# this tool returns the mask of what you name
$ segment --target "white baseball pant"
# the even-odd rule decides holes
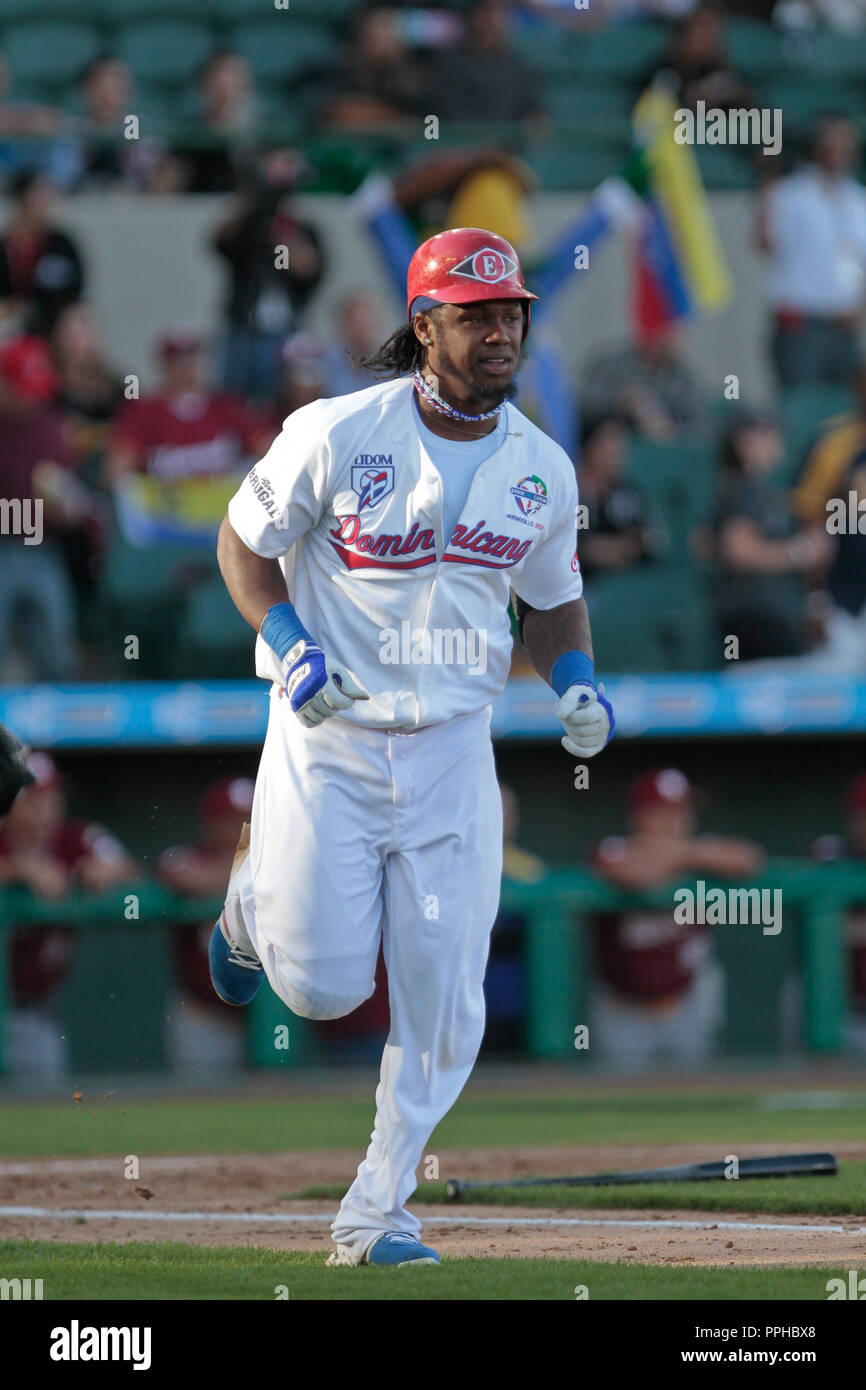
[[[371,1143],[332,1226],[333,1237],[349,1261],[357,1262],[384,1231],[419,1232],[421,1223],[404,1208],[416,1185],[415,1172],[430,1134],[457,1099],[473,1067],[484,1032],[483,979],[500,892],[503,820],[489,732],[490,707],[409,733],[361,728],[334,717],[312,730],[303,727],[275,687],[253,803],[250,857],[238,883],[247,930],[274,992],[298,1015],[315,1020],[348,1015],[371,995],[381,936],[388,975],[391,1023],[383,1055]]]

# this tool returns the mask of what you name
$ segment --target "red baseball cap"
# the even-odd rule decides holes
[[[200,813],[202,820],[211,820],[230,813],[246,815],[251,814],[255,782],[248,778],[228,778],[213,783],[205,791],[200,802]]]
[[[686,777],[680,770],[673,768],[658,768],[648,770],[634,781],[629,790],[629,808],[632,812],[659,805],[691,805],[694,795],[694,789]]]
[[[8,390],[21,401],[37,403],[50,400],[56,395],[59,385],[59,378],[46,345],[40,338],[29,335],[21,335],[7,341],[0,346],[0,377]]]

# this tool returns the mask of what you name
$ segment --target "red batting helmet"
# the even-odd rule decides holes
[[[408,316],[411,321],[415,301],[419,299],[440,303],[463,304],[499,299],[518,299],[525,302],[524,338],[529,326],[530,303],[539,297],[526,290],[517,252],[508,241],[494,233],[478,228],[458,228],[445,231],[428,239],[415,252],[410,263],[407,281],[407,300]]]

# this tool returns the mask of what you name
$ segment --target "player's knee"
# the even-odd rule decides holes
[[[296,1015],[311,1020],[324,1021],[343,1017],[351,1013],[371,996],[375,988],[374,972],[366,961],[353,968],[350,962],[342,960],[333,962],[316,962],[315,974],[309,971],[295,973],[282,992],[286,1003]]]

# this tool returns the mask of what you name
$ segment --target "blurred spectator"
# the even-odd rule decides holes
[[[34,751],[28,762],[36,782],[20,793],[7,816],[0,823],[0,884],[25,885],[38,900],[58,900],[77,889],[99,894],[136,876],[136,864],[117,839],[101,825],[68,818],[64,781],[50,755]],[[66,925],[22,927],[10,933],[10,970],[12,1006],[7,1017],[6,1063],[10,1071],[54,1081],[66,1072],[67,1049],[53,1010],[59,988],[68,975],[74,952],[74,934]]]
[[[91,650],[99,648],[98,584],[110,523],[110,507],[102,492],[104,455],[113,418],[124,398],[122,382],[106,358],[94,309],[82,300],[63,309],[52,332],[50,345],[59,383],[56,404],[62,416],[63,437],[78,477],[90,488],[87,524],[62,530],[60,541],[74,589],[79,618],[83,662],[88,663]]]
[[[85,146],[83,176],[88,182],[105,185],[120,182],[144,183],[145,179],[141,148],[142,140],[126,140],[124,124],[129,114],[135,114],[135,94],[133,74],[128,64],[114,54],[103,54],[87,66],[81,80],[80,99],[83,113],[82,132]]]
[[[73,240],[51,223],[51,213],[55,198],[54,186],[46,176],[32,169],[20,172],[13,178],[10,190],[12,202],[11,214],[0,237],[0,313],[22,330],[43,335],[49,334],[61,310],[81,296],[84,280],[81,258]]]
[[[681,20],[673,33],[669,55],[652,76],[662,75],[678,106],[695,109],[699,100],[705,101],[707,108],[747,108],[755,105],[755,97],[745,80],[734,68],[726,55],[722,13],[714,4],[701,4]]]
[[[784,444],[777,421],[767,416],[743,411],[727,432],[721,452],[721,477],[711,523],[713,556],[717,570],[713,591],[720,648],[729,634],[739,638],[739,661],[800,655],[806,648],[806,607],[804,577],[824,564],[832,547],[826,533],[799,527],[784,497],[768,480],[784,455]]]
[[[650,908],[600,915],[595,930],[595,958],[599,983],[590,1026],[590,1046],[603,1058],[640,1067],[661,1059],[697,1064],[715,1050],[724,1016],[724,981],[713,959],[711,935],[706,926],[676,921],[671,908]],[[670,884],[673,888],[700,877],[750,879],[763,865],[763,850],[753,842],[697,833],[694,789],[680,770],[665,767],[644,772],[628,790],[629,832],[625,837],[611,836],[600,842],[593,864],[599,874],[622,890],[636,892]]]
[[[175,151],[185,167],[185,191],[196,193],[221,193],[232,191],[237,187],[238,177],[233,145],[237,138],[249,132],[255,119],[254,78],[246,59],[231,50],[221,50],[210,55],[199,74],[197,85],[199,108],[194,125],[202,138],[192,146],[183,145]]]
[[[302,157],[290,151],[272,153],[257,162],[249,190],[214,235],[213,246],[228,264],[230,279],[226,308],[227,331],[221,380],[225,387],[245,396],[267,400],[275,395],[278,383],[280,350],[285,337],[300,326],[300,317],[324,272],[324,259],[320,240],[315,228],[300,215],[290,195],[304,167]]]
[[[858,408],[854,412],[829,421],[804,460],[793,494],[794,510],[819,547],[826,547],[826,598],[823,614],[824,641],[814,654],[816,662],[838,671],[861,671],[866,669],[866,535],[863,518],[866,513],[866,361],[862,362],[857,378]],[[833,502],[841,515],[838,524],[828,512],[828,502]],[[833,538],[828,547],[828,530]]]
[[[82,110],[79,140],[83,142],[81,177],[85,183],[94,186],[106,186],[119,183],[141,191],[160,192],[159,181],[163,166],[171,161],[160,140],[147,132],[148,122],[142,114],[136,95],[133,72],[126,61],[109,52],[97,58],[85,69],[80,88],[80,103]],[[127,122],[132,115],[138,117],[140,124],[136,138],[129,138]]]
[[[845,933],[848,973],[848,1015],[846,1025],[846,1041],[849,1047],[861,1053],[866,1052],[866,894],[863,903],[850,906],[846,914]],[[824,862],[846,859],[866,863],[866,772],[859,774],[849,785],[845,800],[845,827],[843,835],[825,835],[816,840],[812,848],[813,857]]]
[[[110,433],[105,469],[106,481],[112,487],[119,530],[128,544],[141,548],[167,545],[198,550],[198,559],[192,556],[184,585],[197,577],[206,578],[215,550],[215,538],[227,503],[253,458],[260,457],[274,437],[269,421],[254,413],[238,397],[209,387],[205,379],[203,338],[195,331],[179,324],[164,336],[158,347],[161,375],[156,392],[123,402]],[[206,551],[207,564],[199,563]]]
[[[185,478],[231,475],[244,471],[249,456],[257,451],[259,424],[239,399],[208,387],[205,377],[204,339],[196,330],[178,324],[164,335],[157,347],[161,374],[157,392],[124,403],[117,415],[110,439],[107,464],[109,482],[131,472],[143,473],[169,482]]]
[[[855,126],[845,118],[829,116],[818,122],[811,143],[811,161],[798,171],[771,184],[761,198],[758,226],[758,244],[769,257],[769,294],[774,316],[772,354],[781,385],[786,388],[809,383],[846,383],[856,371],[859,327],[863,310],[866,279],[866,191],[851,174],[859,162],[859,139]]]
[[[225,1068],[242,1066],[245,1056],[245,1026],[239,1011],[222,1002],[214,991],[210,978],[208,952],[214,922],[210,918],[196,925],[177,925],[172,932],[176,979],[175,1000],[169,1011],[169,1054],[173,1067]],[[228,778],[210,784],[199,803],[200,836],[193,844],[172,846],[160,854],[156,871],[163,884],[182,897],[223,899],[241,835],[252,813],[254,782],[247,778]]]
[[[292,335],[286,340],[281,354],[282,374],[276,400],[270,408],[261,414],[262,441],[258,452],[264,453],[279,433],[286,418],[301,407],[330,395],[327,379],[327,350],[321,342],[310,334],[301,332]],[[370,385],[369,378],[363,384]]]
[[[381,310],[379,302],[370,293],[354,292],[344,297],[338,306],[335,325],[335,342],[327,349],[324,364],[326,379],[323,396],[332,397],[364,389],[371,385],[372,379],[369,372],[356,366],[352,359],[374,353],[382,339],[380,324]]]
[[[61,311],[54,326],[50,345],[59,380],[58,403],[64,415],[66,439],[77,462],[82,466],[102,454],[106,444],[109,425],[123,400],[123,386],[120,376],[108,361],[93,307],[82,300]]]
[[[540,80],[511,43],[511,7],[500,0],[475,0],[465,14],[465,34],[452,48],[433,54],[429,61],[430,109],[442,119],[501,122],[520,121],[544,116],[544,105]]]
[[[670,321],[652,335],[595,353],[585,373],[580,394],[581,407],[586,414],[597,415],[620,414],[640,436],[661,442],[671,441],[681,431],[703,428],[707,421],[706,402],[691,370],[685,362],[679,326]]]
[[[406,17],[393,6],[374,4],[361,9],[353,20],[352,35],[340,60],[329,72],[320,75],[322,93],[321,119],[331,126],[345,128],[397,121],[426,114],[428,103],[424,68],[407,30]]]
[[[657,522],[651,519],[646,498],[642,491],[624,478],[629,446],[629,432],[625,423],[617,414],[586,418],[582,423],[580,459],[578,469],[579,499],[588,512],[578,538],[581,569],[585,578],[597,572],[623,571],[659,555],[664,547],[665,538]]]
[[[42,103],[7,99],[11,81],[8,64],[0,51],[0,174],[7,175],[29,168],[37,168],[64,189],[73,185],[80,175],[80,157],[76,142],[72,137],[65,111]]]
[[[7,660],[14,643],[29,662],[31,679],[54,680],[73,676],[77,660],[75,642],[77,623],[72,588],[61,541],[64,531],[85,526],[92,515],[93,499],[77,479],[63,434],[62,418],[55,402],[59,382],[43,341],[32,337],[17,337],[0,346],[0,493],[9,507],[10,529],[0,536],[0,660]]]

